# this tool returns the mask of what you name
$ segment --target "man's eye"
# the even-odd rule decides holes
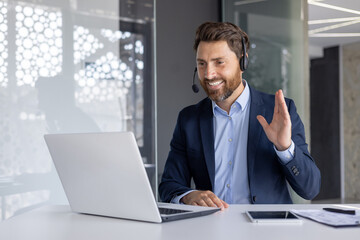
[[[218,64],[223,64],[225,62],[223,61],[218,61]]]

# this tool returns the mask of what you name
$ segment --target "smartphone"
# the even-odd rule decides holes
[[[296,216],[296,215],[289,211],[246,211],[246,213],[250,220],[254,223],[302,223],[302,220]]]

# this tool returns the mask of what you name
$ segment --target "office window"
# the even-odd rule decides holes
[[[139,2],[110,0],[98,1],[79,0],[75,1],[46,0],[39,3],[35,1],[0,1],[0,181],[0,214],[2,220],[41,205],[57,203],[68,203],[42,136],[49,133],[132,131],[136,138],[155,193],[156,189],[154,147],[154,128],[153,93],[154,87],[153,68],[153,28],[154,24],[153,1],[144,0]]]

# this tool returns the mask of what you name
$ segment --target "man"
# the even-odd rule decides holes
[[[249,46],[249,39],[245,32],[235,25],[230,23],[214,23],[208,22],[199,26],[196,33],[194,48],[196,52],[197,69],[200,82],[208,97],[197,104],[187,107],[180,112],[171,143],[171,149],[167,160],[159,189],[162,201],[214,207],[227,208],[229,203],[237,204],[242,203],[283,203],[292,203],[288,190],[286,182],[302,197],[306,199],[312,199],[318,194],[320,187],[320,172],[308,151],[304,133],[304,128],[293,101],[289,99],[285,99],[281,90],[276,91],[275,96],[256,91],[241,77],[247,66],[247,55],[246,51]],[[192,178],[196,189],[190,189]]]

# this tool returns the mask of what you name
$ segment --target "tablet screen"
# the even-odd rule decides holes
[[[252,222],[301,222],[301,220],[295,215],[289,211],[249,211],[247,212],[246,212]]]

